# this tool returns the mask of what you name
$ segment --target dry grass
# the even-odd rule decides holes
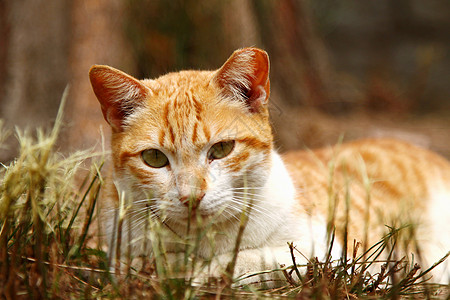
[[[312,259],[307,266],[297,266],[293,257],[293,265],[264,272],[283,272],[285,279],[277,289],[261,289],[254,286],[239,286],[239,281],[226,275],[203,283],[198,283],[194,269],[195,262],[200,260],[197,254],[199,238],[186,242],[185,259],[182,266],[172,266],[169,262],[163,246],[159,243],[160,231],[157,223],[151,225],[153,256],[145,259],[140,270],[130,268],[112,275],[100,237],[94,235],[102,225],[98,221],[98,200],[103,181],[101,175],[102,157],[82,152],[63,158],[55,149],[61,118],[59,113],[54,129],[49,133],[38,131],[35,139],[27,132],[17,132],[21,148],[19,156],[9,166],[3,166],[1,173],[0,204],[0,296],[4,299],[29,299],[132,298],[193,299],[205,298],[268,299],[278,298],[307,299],[340,299],[379,298],[388,299],[404,297],[415,298],[445,297],[443,288],[421,282],[427,270],[420,272],[417,265],[406,264],[402,258],[378,262],[382,252],[392,253],[395,246],[395,236],[399,229],[392,228],[384,238],[361,255],[357,256],[359,244],[352,241],[354,250],[350,260],[342,259],[338,261]],[[76,188],[76,174],[81,171],[87,174],[80,186]],[[86,158],[91,158],[93,162],[89,172],[80,167]],[[193,271],[182,276],[176,275],[177,267]],[[368,268],[376,262],[378,271],[369,275]],[[294,256],[296,250],[294,244],[286,245]],[[231,274],[234,266],[232,260],[227,271]],[[243,214],[241,232],[245,227],[245,214]],[[236,240],[236,254],[240,240],[239,235]],[[330,250],[333,243],[334,235],[330,236]],[[199,237],[206,233],[198,232]]]

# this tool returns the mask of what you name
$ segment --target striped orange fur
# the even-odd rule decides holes
[[[287,242],[293,242],[306,258],[312,255],[322,257],[327,253],[330,230],[334,228],[339,241],[332,252],[333,258],[338,258],[344,245],[344,231],[348,228],[348,241],[359,240],[366,248],[378,241],[387,230],[385,226],[408,226],[412,229],[402,236],[403,241],[416,239],[421,247],[404,247],[404,256],[416,251],[429,265],[450,251],[450,163],[436,154],[401,141],[382,139],[364,140],[313,151],[297,151],[280,156],[274,149],[269,117],[268,103],[270,90],[269,75],[269,60],[266,52],[255,48],[245,48],[235,52],[220,69],[213,71],[183,71],[164,75],[156,79],[138,80],[120,71],[107,66],[94,66],[90,72],[90,78],[105,118],[112,128],[112,160],[114,168],[112,206],[119,210],[125,200],[131,222],[124,235],[131,235],[133,255],[150,255],[151,251],[144,252],[145,240],[150,238],[143,225],[146,218],[159,221],[169,233],[165,240],[167,252],[178,253],[175,239],[188,236],[196,230],[199,218],[210,225],[215,232],[213,244],[206,237],[200,241],[199,255],[204,258],[214,258],[210,271],[216,276],[223,270],[230,258],[241,221],[242,211],[249,211],[249,218],[241,241],[235,275],[292,264]],[[114,236],[116,230],[111,215],[106,218],[108,235]],[[449,271],[441,268],[439,280],[448,280]],[[113,240],[110,251],[113,256],[116,246]]]

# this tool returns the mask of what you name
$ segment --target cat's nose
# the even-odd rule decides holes
[[[200,191],[195,192],[191,192],[187,194],[180,195],[180,197],[179,199],[182,204],[188,207],[190,206],[188,205],[192,205],[191,207],[195,209],[203,198],[204,198],[205,194],[205,192],[198,190]]]
[[[187,207],[190,207],[195,209],[204,197],[206,189],[205,182],[202,176],[197,174],[193,174],[193,172],[183,172],[176,175],[176,182],[178,193],[178,197],[180,202]]]

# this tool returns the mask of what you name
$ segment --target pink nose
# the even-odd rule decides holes
[[[198,191],[196,194],[195,192],[188,194],[190,195],[184,195],[179,197],[180,202],[186,206],[190,206],[189,205],[191,202],[192,208],[196,208],[205,195],[206,194],[202,191]]]

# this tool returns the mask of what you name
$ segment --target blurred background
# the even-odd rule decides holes
[[[15,125],[21,128],[52,127],[64,88],[70,83],[70,95],[65,112],[65,124],[60,146],[64,152],[91,147],[100,147],[101,127],[107,136],[109,132],[89,83],[88,70],[92,64],[108,64],[139,78],[147,78],[182,69],[217,69],[235,49],[254,45],[268,51],[271,61],[271,110],[277,146],[281,151],[334,144],[342,136],[347,140],[363,137],[386,136],[401,138],[450,156],[450,0],[374,0],[370,1],[350,0],[71,0],[0,0],[0,115],[5,127],[14,130]],[[16,145],[13,137],[1,146],[0,161],[13,159]]]

